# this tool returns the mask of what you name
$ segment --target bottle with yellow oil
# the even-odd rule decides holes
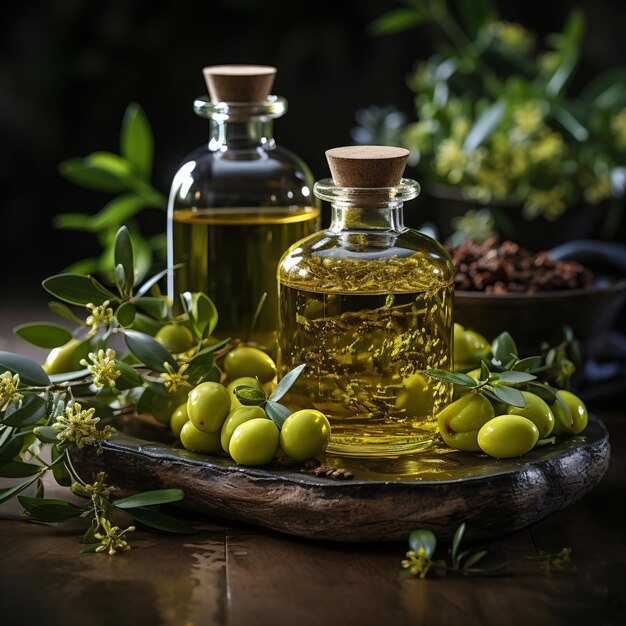
[[[419,183],[402,177],[409,152],[398,147],[358,146],[332,149],[326,153],[333,178],[315,183],[315,196],[332,203],[331,227],[297,242],[284,255],[278,267],[279,293],[279,376],[301,363],[308,364],[283,401],[293,410],[313,407],[327,414],[333,430],[328,453],[359,457],[391,457],[418,451],[431,445],[437,427],[433,415],[450,400],[451,390],[447,384],[427,377],[420,372],[428,368],[450,369],[452,362],[452,317],[453,267],[447,252],[438,242],[403,225],[403,203],[419,195]]]
[[[313,197],[311,172],[301,159],[277,144],[273,136],[273,120],[283,115],[288,107],[284,98],[270,94],[276,73],[272,66],[208,66],[203,70],[210,96],[197,98],[194,104],[195,112],[210,121],[210,142],[187,156],[174,178],[168,204],[168,265],[184,264],[168,278],[168,292],[171,298],[185,291],[204,291],[215,302],[220,316],[217,332],[220,336],[244,337],[263,292],[268,294],[251,338],[269,348],[275,340],[276,318],[276,266],[284,250],[297,240],[315,232],[319,225],[319,202]]]

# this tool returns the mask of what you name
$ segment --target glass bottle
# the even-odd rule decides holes
[[[251,323],[253,314],[264,292],[268,295],[260,314],[252,338],[268,348],[275,343],[276,316],[276,266],[283,252],[295,241],[316,231],[319,225],[319,202],[312,197],[312,173],[301,159],[276,143],[273,136],[273,120],[282,116],[287,110],[286,99],[270,94],[276,72],[272,66],[210,66],[203,69],[210,96],[197,98],[194,103],[195,113],[210,121],[210,138],[208,143],[187,156],[174,178],[168,203],[168,265],[185,264],[171,274],[168,281],[168,294],[175,300],[183,291],[204,291],[216,304],[219,313],[218,336],[244,337]]]
[[[403,203],[419,195],[419,183],[402,177],[409,151],[396,147],[358,146],[332,149],[326,153],[333,178],[315,183],[315,196],[332,203],[332,221],[329,229],[312,235],[294,244],[284,255],[278,267],[279,293],[279,376],[301,363],[308,364],[283,402],[293,410],[314,407],[327,415],[333,428],[328,452],[342,456],[387,457],[418,451],[431,444],[437,426],[433,417],[452,397],[449,386],[419,373],[426,368],[450,368],[452,364],[452,319],[453,267],[449,255],[438,242],[403,225]]]

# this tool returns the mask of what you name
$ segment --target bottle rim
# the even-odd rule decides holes
[[[337,185],[332,178],[328,178],[317,181],[314,185],[313,191],[315,196],[323,200],[331,202],[347,202],[354,203],[372,201],[379,203],[383,197],[385,201],[396,202],[404,202],[412,199],[416,197],[420,194],[421,188],[420,184],[415,180],[406,178],[402,178],[399,185],[390,187],[375,187],[371,188],[361,187],[345,187]]]
[[[288,106],[287,100],[283,96],[269,95],[265,101],[259,102],[212,102],[208,96],[199,96],[194,101],[194,110],[197,115],[206,119],[211,119],[219,121],[225,121],[231,119],[238,121],[260,121],[279,118],[286,113]]]

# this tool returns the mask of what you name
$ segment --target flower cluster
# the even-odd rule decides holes
[[[406,553],[406,559],[402,560],[401,563],[402,568],[407,569],[413,577],[425,578],[432,565],[432,561],[427,557],[424,548],[420,546],[418,552],[411,550]]]
[[[100,349],[97,353],[89,353],[88,357],[89,361],[85,359],[80,360],[80,364],[88,368],[93,378],[93,384],[97,387],[101,388],[108,385],[111,389],[115,387],[115,381],[121,374],[115,362],[116,352],[111,349],[104,350]]]
[[[94,337],[98,332],[101,325],[107,327],[110,325],[113,318],[113,309],[108,306],[111,303],[107,300],[102,303],[103,304],[97,306],[92,303],[88,303],[85,307],[91,311],[91,313],[86,320],[86,325],[92,327],[88,334],[89,337]]]
[[[164,385],[169,393],[174,393],[181,387],[191,385],[187,382],[190,377],[184,373],[189,367],[189,363],[184,363],[180,365],[177,372],[170,363],[165,362],[163,365],[167,372],[160,375],[160,377],[165,381]]]
[[[93,536],[100,541],[101,545],[96,548],[95,552],[102,552],[107,551],[109,555],[114,555],[118,551],[126,551],[131,549],[129,544],[124,538],[125,534],[135,531],[135,526],[130,526],[124,530],[121,529],[117,526],[112,526],[110,521],[103,517],[100,521],[100,525],[105,533],[97,532]]]
[[[58,440],[63,442],[74,443],[78,448],[82,448],[85,444],[94,445],[111,437],[111,430],[110,425],[98,430],[97,425],[100,421],[100,417],[94,417],[95,408],[83,409],[79,402],[72,402],[66,409],[64,414],[57,417],[55,422],[52,427],[60,431],[57,436]]]
[[[8,371],[6,371],[0,375],[0,410],[4,410],[12,402],[19,402],[24,396],[18,392],[20,382],[20,378],[18,374],[13,374]]]

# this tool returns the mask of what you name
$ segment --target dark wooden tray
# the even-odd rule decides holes
[[[301,473],[297,467],[275,467],[253,468],[237,466],[230,459],[191,453],[151,439],[162,437],[155,428],[148,436],[140,423],[127,420],[125,429],[134,434],[118,434],[105,444],[101,456],[92,447],[74,451],[71,458],[79,471],[85,477],[96,471],[106,470],[112,483],[127,491],[171,487],[183,488],[187,496],[182,505],[208,515],[255,524],[306,538],[342,541],[404,540],[416,528],[430,528],[443,538],[450,538],[460,522],[467,522],[469,536],[475,538],[493,537],[523,528],[578,500],[598,483],[608,467],[610,449],[607,430],[599,419],[592,417],[584,434],[534,451],[519,459],[497,460],[479,454],[463,453],[435,447],[424,452],[395,459],[366,460],[321,458],[324,465],[349,468],[354,474],[354,480],[336,481]]]

